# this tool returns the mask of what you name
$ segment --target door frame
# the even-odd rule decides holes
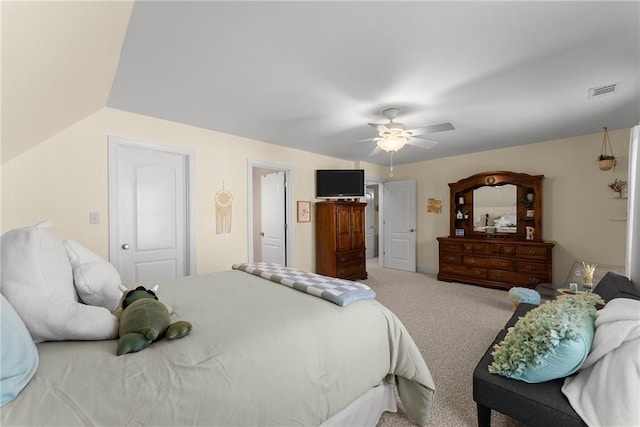
[[[294,234],[294,226],[293,179],[293,165],[278,163],[252,159],[247,159],[247,258],[248,262],[253,262],[254,247],[253,242],[254,229],[253,224],[253,214],[259,212],[253,203],[253,195],[254,191],[253,184],[253,168],[270,169],[277,171],[281,171],[285,173],[285,240],[285,249],[286,265],[291,266],[295,265],[294,260],[293,242]]]
[[[378,204],[379,208],[378,217],[378,265],[384,268],[384,259],[385,255],[383,250],[384,239],[386,232],[384,225],[384,195],[383,186],[387,179],[378,177],[366,176],[365,179],[365,190],[367,186],[378,186]]]
[[[119,168],[118,151],[121,147],[130,147],[143,150],[158,151],[165,153],[181,155],[185,158],[185,178],[187,201],[185,232],[186,239],[184,259],[185,259],[185,275],[191,275],[197,273],[195,189],[195,154],[192,150],[145,142],[134,141],[119,137],[108,136],[108,183],[109,227],[109,260],[119,272],[119,255],[120,250],[119,241],[119,205],[118,172]]]
[[[286,242],[286,231],[282,226],[281,221],[286,221],[286,197],[285,193],[286,183],[286,179],[285,172],[280,170],[264,169],[254,168],[254,184],[257,184],[256,175],[259,175],[260,187],[260,238],[254,235],[254,261],[256,261],[256,255],[259,254],[260,258],[259,260],[263,262],[274,262],[287,265]],[[273,238],[275,233],[277,236],[278,248],[276,258],[267,257],[266,254],[269,250],[266,242]],[[259,215],[254,215],[252,223],[255,231],[256,223],[256,217]],[[256,174],[257,171],[263,171],[264,173]],[[269,185],[265,185],[265,181],[269,181]],[[260,249],[258,252],[258,240]],[[272,184],[276,184],[275,188]]]

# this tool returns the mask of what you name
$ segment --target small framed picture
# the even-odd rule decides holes
[[[440,199],[432,198],[428,198],[427,211],[427,212],[432,213],[440,214],[442,209],[442,200]]]
[[[297,222],[311,222],[311,201],[297,201]]]

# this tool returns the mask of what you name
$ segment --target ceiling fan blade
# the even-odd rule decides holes
[[[412,136],[427,134],[435,133],[444,131],[455,130],[454,126],[449,122],[445,122],[443,123],[435,124],[423,127],[412,129],[408,129],[407,132],[410,132]]]
[[[418,138],[412,137],[408,139],[407,143],[414,146],[424,149],[429,149],[436,145],[438,143],[437,142],[420,138]]]
[[[373,156],[381,152],[383,150],[378,146],[376,144],[376,146],[373,151],[369,154],[369,156]]]
[[[336,143],[335,145],[340,145],[340,146],[344,145],[357,144],[371,142],[376,142],[382,138],[379,137],[369,137],[371,138],[362,139],[354,141],[349,141]]]
[[[361,142],[375,142],[381,138],[377,137],[371,137],[369,138],[363,139],[355,141],[356,142],[360,143]]]
[[[389,130],[386,125],[382,124],[368,123],[371,127],[375,128],[378,132],[389,132]]]

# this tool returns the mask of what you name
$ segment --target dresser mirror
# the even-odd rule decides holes
[[[495,227],[496,232],[517,233],[517,186],[512,184],[506,184],[498,186],[482,186],[473,190],[473,227],[475,232],[486,232],[487,227]]]

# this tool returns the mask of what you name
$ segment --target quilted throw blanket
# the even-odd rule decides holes
[[[377,296],[374,291],[364,284],[348,280],[329,277],[292,268],[273,263],[260,263],[250,263],[234,264],[231,268],[246,272],[292,288],[327,300],[340,306],[346,306],[361,299],[373,299]]]

